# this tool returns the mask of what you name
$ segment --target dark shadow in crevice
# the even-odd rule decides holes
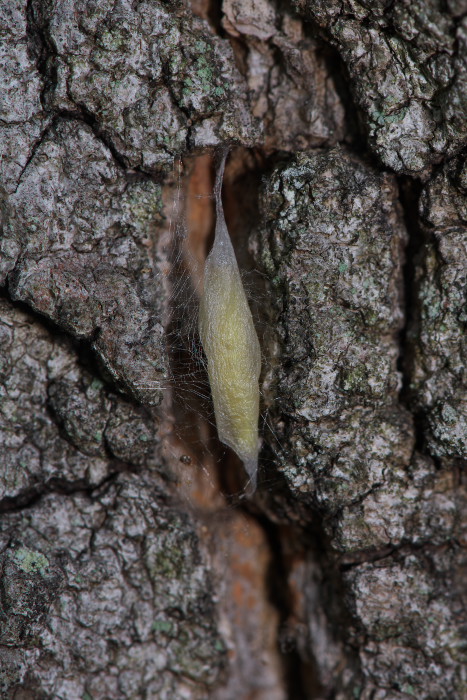
[[[84,495],[90,498],[101,496],[116,479],[120,471],[114,471],[109,474],[97,484],[91,485],[83,478],[70,481],[57,477],[53,477],[44,484],[29,487],[14,497],[5,497],[0,502],[0,514],[14,512],[18,512],[32,508],[44,497],[51,494],[57,494],[67,496],[78,494]]]
[[[76,111],[62,109],[56,113],[56,119],[60,118],[69,121],[79,121],[89,126],[94,135],[108,150],[111,154],[114,160],[122,170],[126,170],[130,167],[124,156],[120,154],[118,150],[99,123],[97,118],[84,104],[76,104]]]
[[[294,9],[287,0],[281,0],[279,6],[299,19],[303,24],[304,35],[318,44],[317,54],[321,56],[332,79],[337,93],[345,110],[345,121],[347,134],[343,141],[357,154],[364,155],[380,166],[379,162],[370,149],[368,143],[368,130],[363,117],[363,113],[356,103],[352,89],[352,81],[347,67],[339,52],[333,43],[327,32],[309,17],[305,17]]]
[[[357,650],[354,641],[356,626],[348,607],[348,589],[343,579],[344,568],[339,565],[339,559],[332,554],[332,547],[324,530],[320,514],[314,509],[311,522],[305,527],[288,523],[277,524],[251,504],[245,503],[244,509],[264,530],[271,552],[271,561],[267,579],[270,602],[278,612],[280,621],[278,647],[282,663],[282,671],[288,700],[331,700],[339,694],[351,692],[350,687],[358,687],[361,674]],[[322,620],[322,611],[325,611],[325,633],[332,642],[334,654],[338,653],[340,661],[333,669],[322,669],[323,660],[314,655],[313,642],[308,636],[308,616],[316,615]],[[291,579],[297,562],[307,565],[308,575],[314,578],[306,583],[313,588],[313,603],[308,602],[303,609],[297,610],[296,594],[291,587]],[[352,672],[344,678],[338,671],[344,668]],[[300,590],[298,594],[306,597],[306,590]]]
[[[304,550],[311,556],[318,571],[319,580],[316,584],[321,608],[325,612],[329,637],[334,647],[339,650],[340,662],[328,682],[316,696],[317,700],[321,698],[332,700],[337,695],[343,696],[348,695],[352,696],[357,688],[361,686],[361,669],[358,649],[355,645],[354,638],[359,626],[351,614],[350,588],[344,579],[343,572],[339,566],[339,561],[328,534],[325,529],[322,516],[316,511],[306,531]],[[320,659],[316,658],[314,662],[318,670],[320,666]],[[341,673],[345,668],[349,673]]]
[[[101,331],[97,327],[89,338],[79,338],[64,329],[49,317],[22,301],[14,298],[9,292],[8,286],[0,287],[0,298],[7,300],[10,305],[27,315],[31,320],[47,330],[53,338],[60,339],[69,344],[76,355],[78,365],[93,376],[98,378],[114,393],[129,403],[139,406],[142,405],[116,383],[101,361],[92,346]]]
[[[353,81],[346,64],[339,52],[327,30],[319,25],[309,17],[299,14],[297,15],[303,22],[304,28],[308,36],[322,44],[321,52],[334,82],[339,97],[345,109],[345,120],[348,131],[348,137],[343,140],[350,151],[362,159],[377,171],[391,170],[381,159],[370,145],[370,134],[364,111],[359,106],[354,94]]]
[[[46,24],[42,15],[43,11],[42,5],[36,0],[27,0],[26,11],[26,31],[28,52],[35,63],[43,82],[40,98],[41,105],[47,112],[46,95],[49,90],[54,87],[57,78],[55,66],[50,64],[49,59],[56,55],[55,48],[47,36],[45,28]]]
[[[17,309],[30,317],[32,321],[36,321],[49,332],[52,336],[65,338],[71,340],[70,336],[67,332],[51,319],[40,312],[34,309],[26,303],[13,297],[9,291],[8,286],[0,287],[0,297],[8,302],[12,307]],[[12,273],[9,273],[7,280],[7,284]]]
[[[289,622],[295,611],[293,606],[292,593],[289,583],[289,578],[291,567],[284,550],[284,541],[299,543],[303,541],[303,534],[289,526],[278,526],[264,516],[260,515],[255,517],[266,535],[271,553],[271,561],[267,577],[267,582],[270,601],[277,611],[279,616],[279,631],[278,648],[282,664],[283,677],[288,700],[310,700],[321,697],[322,688],[318,680],[318,669],[313,659],[304,659],[297,647],[297,640],[289,628]]]
[[[411,386],[414,369],[416,339],[419,333],[419,309],[417,305],[419,282],[417,278],[417,266],[421,265],[426,241],[426,237],[420,226],[419,211],[419,203],[422,187],[421,181],[407,176],[398,177],[399,188],[399,198],[403,213],[404,221],[408,235],[408,242],[405,253],[405,261],[403,269],[403,300],[405,312],[405,320],[399,336],[399,344],[400,350],[397,367],[402,377],[402,386],[399,398],[401,402],[413,415],[415,434],[415,450],[423,453],[425,446],[425,419],[421,411],[414,410],[414,399]]]
[[[342,555],[339,559],[339,567],[342,572],[344,572],[367,563],[372,563],[386,558],[391,555],[396,551],[397,547],[393,544],[389,544],[376,549],[361,550]]]
[[[208,18],[212,27],[213,27],[219,37],[225,38],[225,32],[222,25],[222,18],[223,14],[222,9],[222,0],[210,0],[209,5],[208,14]]]
[[[370,159],[379,164],[368,145],[368,131],[361,110],[356,103],[352,90],[352,81],[346,65],[338,51],[319,27],[309,20],[302,19],[305,34],[319,43],[318,53],[323,59],[329,74],[332,78],[338,95],[345,110],[345,119],[347,135],[343,140],[356,154],[370,155]]]
[[[222,26],[222,0],[190,0],[190,3],[193,14],[198,17],[207,21],[215,34],[222,38],[225,38],[225,32]]]

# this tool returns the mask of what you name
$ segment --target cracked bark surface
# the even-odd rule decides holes
[[[2,627],[2,677],[3,693],[18,684],[26,686],[33,697],[162,697],[207,697],[206,688],[217,680],[224,662],[225,648],[216,627],[207,569],[201,558],[196,535],[189,517],[170,505],[154,483],[145,483],[144,477],[119,476],[108,488],[89,496],[74,494],[65,498],[55,495],[46,496],[39,504],[21,513],[4,516],[2,526],[3,574],[2,597],[4,623]]]
[[[465,372],[464,367],[466,355],[465,320],[467,211],[465,162],[461,159],[454,159],[439,172],[423,190],[420,202],[420,215],[425,243],[417,261],[418,305],[410,334],[416,339],[414,345],[412,391],[414,408],[420,412],[430,450],[434,456],[466,458],[467,413]]]
[[[466,133],[465,128],[467,106],[465,88],[466,62],[466,28],[465,7],[462,2],[441,2],[437,0],[409,2],[400,1],[356,2],[349,0],[330,2],[293,0],[299,11],[317,23],[338,49],[349,71],[356,100],[361,108],[370,143],[385,165],[398,172],[416,175],[429,172],[430,166],[443,160],[446,155],[453,155],[465,146]]]
[[[322,681],[327,694],[340,687],[341,697],[388,698],[411,697],[463,697],[463,672],[457,662],[464,624],[462,578],[450,580],[451,568],[464,572],[466,493],[460,466],[447,461],[438,467],[428,455],[436,456],[428,440],[424,455],[416,450],[412,416],[400,402],[401,378],[397,370],[400,328],[403,321],[402,270],[406,233],[394,178],[376,170],[340,148],[301,155],[276,167],[262,189],[263,226],[256,247],[278,301],[274,323],[281,347],[274,408],[270,413],[275,435],[271,446],[291,493],[305,505],[300,519],[317,519],[328,544],[329,565],[341,570],[341,593],[352,616],[345,639],[357,653],[360,669],[348,684],[349,663],[342,673],[335,657],[331,670],[323,664]],[[316,565],[312,560],[301,567],[302,590],[315,587]],[[465,444],[466,435],[459,426],[447,432],[451,442]],[[445,348],[430,327],[416,337],[429,338],[438,351]],[[314,617],[307,601],[301,609],[301,624]],[[299,646],[306,647],[301,626],[295,623]],[[422,350],[417,357],[432,358]],[[432,300],[428,316],[433,317]]]
[[[154,404],[160,402],[161,392],[145,388],[157,384],[167,376],[161,320],[163,291],[162,275],[155,277],[155,269],[160,260],[152,249],[151,231],[162,207],[160,186],[149,180],[136,180],[130,182],[107,148],[97,139],[87,125],[59,118],[39,145],[14,194],[9,197],[5,210],[2,267],[2,281],[8,276],[8,287],[13,298],[24,302],[80,339],[91,343],[107,371],[134,395]]]
[[[267,0],[181,1],[2,0],[0,8],[0,685],[4,698],[145,698],[210,699],[462,700],[466,694],[466,507],[467,412],[465,370],[467,179],[463,152],[466,135],[465,9],[460,2],[271,2]],[[191,264],[177,259],[172,235],[183,230],[200,263],[212,230],[210,152],[219,143],[234,146],[225,177],[225,212],[241,267],[261,273],[247,278],[257,310],[264,355],[262,441],[259,491],[252,502],[236,499],[238,464],[217,442],[196,383],[173,359],[197,346],[184,332],[196,324],[177,303]],[[178,157],[185,158],[186,179],[173,170]]]
[[[153,417],[141,407],[133,405],[106,390],[104,383],[80,364],[75,349],[66,338],[55,335],[26,313],[13,307],[8,300],[2,298],[0,331],[2,344],[0,355],[1,360],[2,472],[1,494],[4,504],[26,501],[52,487],[69,488],[93,488],[118,471],[120,460],[137,466],[146,460],[150,461],[154,446]]]

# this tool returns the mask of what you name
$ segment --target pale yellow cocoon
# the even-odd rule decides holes
[[[208,374],[214,406],[217,429],[220,440],[232,448],[242,460],[250,479],[250,492],[256,488],[256,481],[258,454],[259,380],[261,365],[260,346],[243,286],[235,254],[225,222],[220,193],[223,166],[221,166],[216,193],[216,206],[217,216],[214,245],[205,262],[204,285],[199,314],[199,331],[208,366]]]

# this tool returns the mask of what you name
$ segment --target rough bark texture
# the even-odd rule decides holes
[[[461,149],[466,141],[467,98],[465,88],[467,69],[467,26],[463,1],[418,0],[414,2],[377,0],[373,2],[348,0],[329,2],[325,0],[293,0],[299,11],[319,24],[343,57],[351,78],[355,97],[362,110],[371,145],[384,163],[396,171],[416,175]]]
[[[0,0],[0,694],[7,699],[75,699],[351,700],[461,700],[467,696],[466,615],[467,306],[466,9],[460,1],[386,2],[298,0],[151,1],[125,0]],[[241,465],[215,440],[196,332],[196,311],[192,293],[213,230],[211,149],[221,143],[234,148],[225,175],[224,206],[238,258],[247,278],[263,348],[263,411],[259,493],[250,501],[240,498]]]

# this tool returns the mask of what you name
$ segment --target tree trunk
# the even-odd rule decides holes
[[[306,700],[461,700],[467,696],[466,613],[467,305],[467,171],[462,151],[467,141],[467,19],[462,0],[385,1],[343,0],[191,0],[0,0],[0,445],[0,697],[17,699]],[[263,349],[260,484],[252,499],[244,495],[245,476],[241,462],[217,438],[197,325],[198,290],[214,227],[212,192],[215,148],[231,146],[224,181],[224,209]]]

